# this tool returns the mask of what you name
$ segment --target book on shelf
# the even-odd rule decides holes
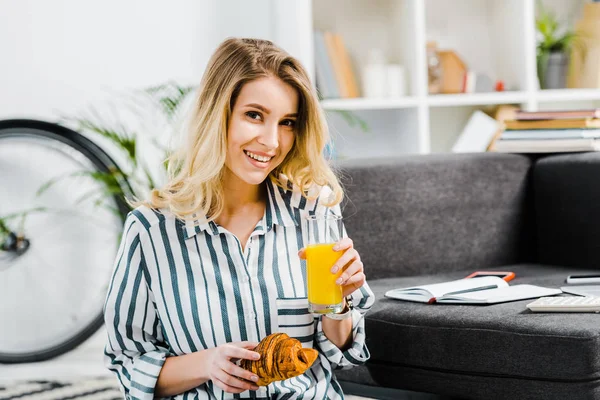
[[[356,78],[348,50],[341,35],[336,33],[334,34],[335,44],[337,48],[337,53],[340,58],[342,67],[343,79],[344,85],[346,86],[348,95],[351,98],[355,98],[360,96],[357,83]]]
[[[525,139],[519,140],[497,140],[494,144],[494,151],[508,153],[544,153],[567,152],[600,151],[600,139],[590,138],[578,138],[574,139],[539,139],[529,140]]]
[[[516,120],[542,120],[565,119],[577,119],[596,118],[600,118],[600,109],[586,109],[582,110],[567,110],[545,111],[526,111],[520,110],[516,111],[514,118]]]
[[[359,97],[360,95],[356,78],[349,54],[344,44],[343,37],[339,34],[328,31],[324,31],[323,37],[327,55],[335,81],[339,97],[344,98],[352,98]]]
[[[341,60],[338,54],[337,47],[335,42],[335,38],[333,33],[329,31],[325,31],[324,34],[325,43],[329,60],[331,64],[338,90],[341,98],[348,98],[349,94],[343,80],[343,74],[342,69]]]
[[[485,152],[490,143],[493,139],[498,129],[499,125],[498,121],[482,112],[483,111],[476,110],[471,116],[469,120],[453,146],[451,150],[454,153],[477,152]]]
[[[504,131],[503,121],[510,120],[514,119],[514,116],[517,111],[520,110],[517,106],[511,105],[500,105],[494,114],[494,117],[498,124],[498,127],[489,144],[486,151],[495,151],[495,144],[499,139]]]
[[[517,130],[507,130],[502,133],[499,140],[534,140],[557,139],[597,138],[600,138],[600,129],[578,128],[580,129],[539,129]]]
[[[502,278],[495,276],[487,276],[478,278],[462,279],[445,282],[389,290],[384,295],[389,298],[414,302],[428,303],[467,304],[492,304],[553,295],[562,293],[561,289],[556,289],[524,284],[510,286]]]
[[[315,59],[315,67],[316,83],[320,93],[323,98],[339,98],[340,94],[337,82],[334,74],[333,67],[328,54],[323,31],[316,30],[314,33]]]
[[[581,118],[577,119],[563,119],[541,120],[508,120],[504,122],[506,130],[516,130],[539,129],[565,129],[588,128],[600,128],[600,119],[592,118]]]

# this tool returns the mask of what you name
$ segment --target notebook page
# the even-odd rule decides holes
[[[425,289],[433,295],[431,296],[437,298],[448,294],[465,292],[466,291],[470,291],[476,288],[484,288],[491,289],[501,287],[507,287],[508,283],[501,278],[494,276],[487,276],[485,277],[463,279],[435,284],[418,286],[421,288]]]
[[[527,299],[558,294],[562,292],[560,289],[547,288],[528,284],[516,285],[494,289],[480,291],[455,295],[450,295],[437,301],[443,303],[484,303],[488,304]]]

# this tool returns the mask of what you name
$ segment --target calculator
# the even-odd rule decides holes
[[[560,297],[541,297],[530,303],[525,306],[534,312],[600,312],[600,297],[586,296],[564,296]]]

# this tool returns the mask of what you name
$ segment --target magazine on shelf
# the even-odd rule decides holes
[[[588,138],[580,138],[578,139],[563,139],[531,140],[497,140],[495,143],[494,151],[508,153],[544,153],[567,152],[596,151],[600,151],[600,139]]]
[[[507,130],[516,130],[539,129],[566,129],[589,128],[600,128],[600,119],[590,118],[584,118],[582,119],[565,119],[543,120],[507,120],[503,122]]]
[[[560,119],[570,119],[593,118],[600,118],[600,109],[580,109],[576,110],[566,110],[544,111],[524,111],[520,110],[515,113],[515,120],[537,120]]]
[[[568,139],[591,138],[600,138],[600,129],[540,129],[538,130],[514,130],[504,131],[501,135],[500,140],[533,140],[556,139]]]

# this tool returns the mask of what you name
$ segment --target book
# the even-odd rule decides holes
[[[600,151],[600,140],[592,138],[583,138],[581,139],[558,139],[536,140],[497,140],[494,145],[494,151],[506,153],[544,153],[567,152],[596,151]]]
[[[592,118],[581,118],[577,119],[564,119],[542,120],[530,120],[526,121],[520,120],[508,120],[504,122],[505,126],[507,130],[545,129],[564,129],[587,128],[600,128],[600,119]]]
[[[522,284],[509,286],[503,279],[495,276],[488,276],[478,278],[464,279],[420,286],[389,290],[385,293],[386,297],[414,302],[452,304],[493,304],[561,294],[562,290],[555,288],[549,288],[527,284]]]
[[[390,298],[425,303],[433,303],[446,296],[458,295],[471,292],[507,287],[508,283],[501,278],[494,276],[486,276],[486,277],[462,279],[451,281],[397,289],[393,289],[386,292],[385,296]]]
[[[514,119],[515,112],[516,112],[520,109],[516,106],[512,105],[499,105],[495,113],[494,117],[498,123],[498,128],[491,141],[486,151],[495,151],[495,145],[499,140],[504,131],[504,126],[503,122],[506,120],[510,120]]]
[[[498,121],[482,112],[483,111],[476,110],[472,115],[458,138],[452,148],[452,153],[479,152],[485,152],[493,139],[499,127]]]
[[[334,36],[334,40],[336,47],[338,56],[339,56],[342,69],[344,83],[348,91],[348,97],[355,98],[360,96],[356,79],[349,54],[342,37],[340,34],[336,33]]]
[[[541,120],[564,119],[569,119],[576,118],[574,119],[591,118],[600,118],[600,109],[583,109],[579,110],[568,110],[546,111],[537,111],[531,112],[519,110],[515,114],[514,120]]]
[[[329,31],[325,31],[324,34],[325,43],[330,62],[333,68],[335,79],[337,83],[337,87],[341,98],[350,98],[349,89],[346,85],[344,77],[344,70],[342,62],[341,56],[338,52],[338,48],[336,44],[335,34]]]
[[[533,140],[556,139],[585,138],[600,138],[600,129],[587,129],[581,128],[579,129],[551,129],[547,130],[543,129],[529,130],[514,130],[504,131],[499,140]]]
[[[314,32],[315,56],[315,72],[317,85],[323,98],[339,98],[340,96],[332,65],[328,55],[324,36],[322,31],[317,30]]]

